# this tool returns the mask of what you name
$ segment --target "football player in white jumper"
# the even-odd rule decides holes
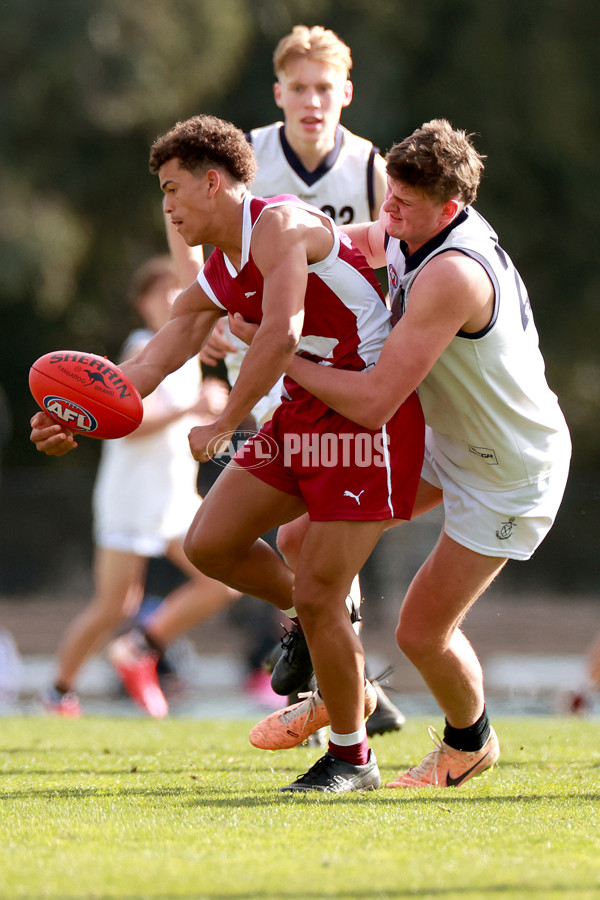
[[[427,427],[425,460],[414,516],[443,504],[445,521],[437,544],[410,585],[400,613],[397,635],[398,645],[419,670],[447,719],[443,741],[430,729],[436,747],[421,763],[401,775],[387,787],[457,786],[493,765],[499,756],[499,743],[486,714],[481,663],[460,627],[466,613],[510,559],[527,560],[550,529],[562,499],[568,473],[571,448],[569,432],[556,398],[546,382],[543,360],[525,286],[490,225],[473,208],[484,163],[466,133],[455,129],[445,120],[434,120],[422,126],[387,153],[388,188],[379,221],[344,228],[374,267],[387,263],[394,326],[375,367],[360,373],[342,372],[295,357],[287,370],[291,377],[334,409],[369,429],[385,423],[412,390],[418,388]],[[239,336],[251,337],[242,320],[232,323]]]

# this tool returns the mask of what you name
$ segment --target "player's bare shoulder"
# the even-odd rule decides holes
[[[300,203],[290,203],[266,207],[262,212],[254,228],[252,238],[252,253],[257,262],[264,256],[272,257],[283,253],[288,249],[302,245],[305,249],[307,262],[312,263],[324,259],[333,247],[333,234],[334,226],[329,217],[319,210]]]
[[[446,307],[450,306],[454,308],[462,320],[462,331],[475,332],[484,328],[489,322],[492,315],[494,303],[494,288],[484,267],[472,257],[457,250],[450,250],[433,257],[422,270],[415,280],[413,291],[426,293]]]

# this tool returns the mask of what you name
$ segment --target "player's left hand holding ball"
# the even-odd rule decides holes
[[[30,439],[36,446],[37,451],[53,456],[61,456],[76,448],[77,444],[71,432],[57,424],[46,413],[38,412],[29,420],[32,428]]]

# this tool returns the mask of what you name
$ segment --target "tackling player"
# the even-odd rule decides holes
[[[342,372],[295,357],[288,368],[289,375],[330,406],[370,429],[388,421],[407,396],[418,387],[427,426],[425,460],[415,507],[415,516],[443,503],[445,522],[437,544],[411,583],[400,611],[397,643],[420,672],[446,717],[443,741],[430,729],[436,748],[387,787],[457,786],[495,764],[500,748],[486,711],[481,664],[460,626],[469,609],[511,559],[528,560],[551,527],[562,498],[568,474],[571,447],[568,429],[556,397],[548,386],[526,287],[490,225],[473,208],[484,164],[468,136],[443,120],[431,120],[392,148],[387,155],[388,190],[378,223],[351,226],[346,230],[374,267],[387,262],[395,325],[376,366],[363,373]]]

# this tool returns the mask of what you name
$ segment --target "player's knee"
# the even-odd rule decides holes
[[[322,612],[323,606],[314,595],[306,596],[295,594],[294,599],[294,607],[302,622],[309,623],[317,619]]]
[[[309,587],[303,585],[303,589],[294,591],[294,606],[303,625],[308,629],[312,628],[337,630],[343,624],[350,621],[344,598],[339,589],[328,582],[321,582],[313,581]]]
[[[304,530],[301,534],[299,530],[295,525],[295,521],[279,527],[277,538],[277,547],[279,551],[288,564],[293,566],[300,553],[304,536]]]
[[[93,617],[99,629],[109,630],[113,630],[119,626],[125,619],[135,615],[139,608],[139,603],[133,607],[128,596],[107,598],[103,596],[99,596],[93,601],[90,608],[90,613]]]
[[[202,531],[198,530],[193,533],[189,532],[184,541],[184,551],[188,559],[199,571],[212,578],[222,580],[221,576],[226,570],[227,564],[231,565],[231,559],[220,545],[215,543],[213,539]]]
[[[415,624],[401,619],[396,629],[396,638],[399,648],[409,660],[414,660],[420,658],[423,654],[427,652],[430,645],[430,641],[426,632]]]

